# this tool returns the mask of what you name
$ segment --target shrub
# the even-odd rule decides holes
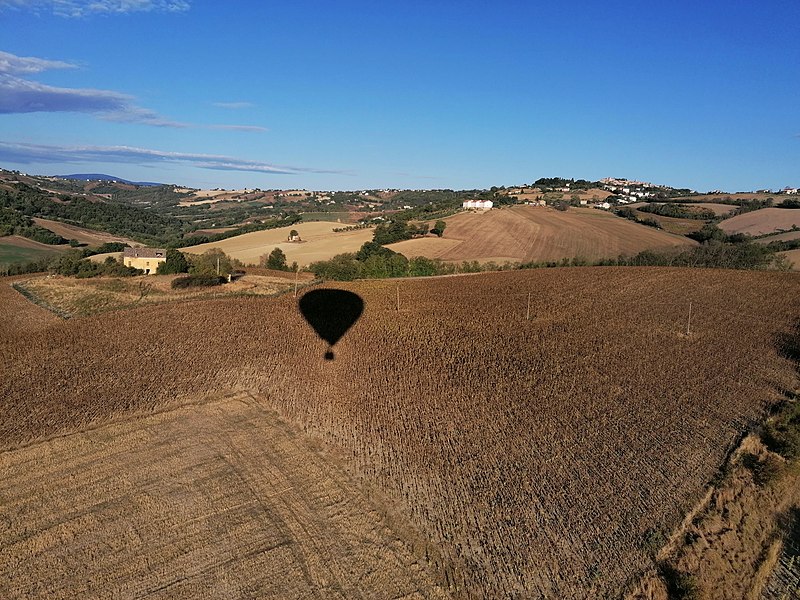
[[[227,277],[208,274],[196,274],[192,275],[188,275],[183,277],[179,277],[172,281],[171,287],[174,289],[184,289],[194,287],[210,287],[220,285],[227,281]]]
[[[779,477],[782,471],[783,466],[779,458],[772,455],[767,456],[762,460],[757,455],[750,453],[744,453],[741,460],[743,465],[752,472],[754,482],[760,487],[764,487]]]

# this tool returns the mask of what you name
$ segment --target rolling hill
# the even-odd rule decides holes
[[[504,262],[554,261],[579,257],[591,260],[637,254],[641,250],[689,246],[695,244],[691,240],[631,222],[601,210],[572,208],[564,212],[549,208],[528,206],[517,206],[486,212],[463,212],[444,220],[448,223],[442,238],[431,237],[409,240],[389,245],[391,249],[409,257],[422,256],[450,261],[474,260]]]
[[[786,208],[765,208],[741,214],[722,221],[718,226],[724,231],[730,234],[741,233],[751,235],[760,235],[774,233],[783,230],[789,230],[794,226],[800,227],[800,209],[787,209]]]
[[[57,175],[52,176],[61,179],[84,181],[103,181],[116,182],[131,185],[147,187],[165,185],[161,183],[147,182],[136,182],[105,174],[72,174],[68,175]]]
[[[357,251],[363,243],[372,239],[373,233],[371,229],[361,229],[343,232],[333,232],[337,228],[341,228],[342,224],[330,222],[303,222],[291,226],[248,233],[219,241],[181,248],[183,252],[200,254],[213,248],[219,248],[228,255],[241,261],[246,264],[258,264],[260,257],[271,252],[275,247],[279,248],[285,253],[288,263],[296,262],[303,267],[315,261],[326,260],[337,254]],[[302,242],[287,242],[289,232],[294,229],[300,234]]]

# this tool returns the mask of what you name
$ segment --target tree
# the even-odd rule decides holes
[[[430,232],[436,234],[438,237],[442,237],[444,231],[446,227],[446,222],[443,220],[437,220],[434,227]]]
[[[232,259],[225,254],[220,248],[213,248],[200,255],[192,255],[190,259],[190,265],[189,272],[192,274],[217,274],[217,268],[219,264],[219,275],[227,275],[233,272],[234,268],[241,265],[238,260]]]
[[[276,270],[281,270],[283,271],[288,270],[286,255],[281,249],[276,247],[273,250],[266,259],[265,264],[266,268]]]
[[[166,254],[166,261],[159,264],[156,273],[160,275],[184,273],[188,271],[189,265],[184,255],[176,249],[172,248],[168,248]]]

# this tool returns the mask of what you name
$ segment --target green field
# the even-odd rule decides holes
[[[56,254],[61,250],[53,246],[53,249],[44,249],[25,247],[20,246],[12,240],[8,240],[0,238],[0,267],[15,264],[23,264],[49,256]]]

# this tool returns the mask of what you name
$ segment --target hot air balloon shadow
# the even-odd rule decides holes
[[[362,314],[364,306],[363,300],[356,294],[348,291],[337,289],[317,289],[306,293],[299,299],[299,308],[305,319],[322,339],[328,343],[329,347],[324,356],[326,360],[334,360],[333,347]]]

